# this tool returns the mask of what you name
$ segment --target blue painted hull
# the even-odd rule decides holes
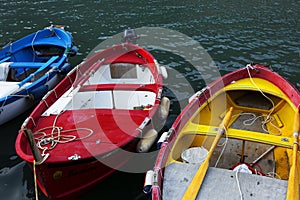
[[[64,75],[72,68],[68,62],[68,57],[75,55],[77,49],[73,44],[73,37],[69,32],[61,28],[57,28],[53,26],[40,30],[3,47],[0,53],[0,125],[1,125],[13,119],[20,114],[31,108],[36,103],[63,78]]]

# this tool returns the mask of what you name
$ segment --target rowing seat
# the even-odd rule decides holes
[[[15,62],[11,64],[10,67],[13,68],[39,68],[45,64],[44,62]],[[53,66],[56,64],[54,63],[49,64],[51,65],[47,65],[49,66]]]

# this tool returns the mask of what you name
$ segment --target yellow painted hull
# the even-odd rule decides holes
[[[184,151],[195,147],[199,147],[204,148],[208,151],[208,155],[188,185],[182,199],[195,199],[201,188],[208,167],[227,169],[231,169],[244,163],[246,164],[252,173],[256,172],[255,176],[267,176],[274,179],[278,179],[286,181],[288,186],[284,195],[286,200],[299,199],[299,189],[300,178],[298,175],[300,172],[300,167],[298,145],[298,141],[299,121],[299,110],[300,96],[298,91],[277,74],[261,66],[254,66],[255,70],[247,68],[234,72],[211,84],[208,87],[197,94],[183,111],[170,130],[169,138],[165,142],[159,154],[156,162],[155,171],[162,174],[164,173],[164,168],[173,164],[186,163],[182,156]],[[218,146],[214,147],[215,139],[218,134],[222,121],[232,106],[233,109],[232,114],[223,134],[218,142]],[[152,196],[153,199],[160,199],[165,196],[158,193],[158,188],[163,192],[163,177],[167,174],[157,178],[157,185],[153,187]],[[210,164],[207,167],[203,166],[206,162]],[[194,192],[194,188],[198,189]]]

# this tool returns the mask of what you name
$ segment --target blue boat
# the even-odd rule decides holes
[[[62,27],[54,26],[52,25],[22,38],[3,47],[0,51],[0,126],[31,108],[50,90],[72,69],[71,65],[68,61],[69,57],[76,55],[77,51],[77,48],[74,44],[72,35]]]

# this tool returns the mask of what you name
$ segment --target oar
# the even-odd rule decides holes
[[[294,124],[293,143],[292,166],[291,166],[289,175],[287,193],[286,200],[292,200],[296,199],[293,197],[299,198],[299,179],[297,162],[298,152],[298,146],[299,138],[298,140],[299,132],[299,110],[295,113]]]
[[[195,199],[197,195],[209,166],[209,161],[222,135],[224,134],[225,130],[227,127],[231,118],[233,110],[233,107],[230,107],[229,111],[226,114],[222,122],[219,126],[219,130],[208,153],[206,158],[197,171],[193,178],[184,195],[182,199],[185,200],[191,200]]]
[[[1,61],[0,59],[0,64],[4,62],[5,62],[11,58],[12,57],[7,57],[3,58]]]
[[[23,86],[26,83],[32,79],[32,78],[45,69],[55,61],[59,56],[54,56],[52,57],[37,70],[32,74],[27,77],[18,84],[19,86],[19,88]]]
[[[35,141],[32,131],[30,129],[24,128],[23,131],[25,134],[29,142],[30,146],[34,159],[37,163],[40,163],[43,159],[43,158],[35,142]]]

